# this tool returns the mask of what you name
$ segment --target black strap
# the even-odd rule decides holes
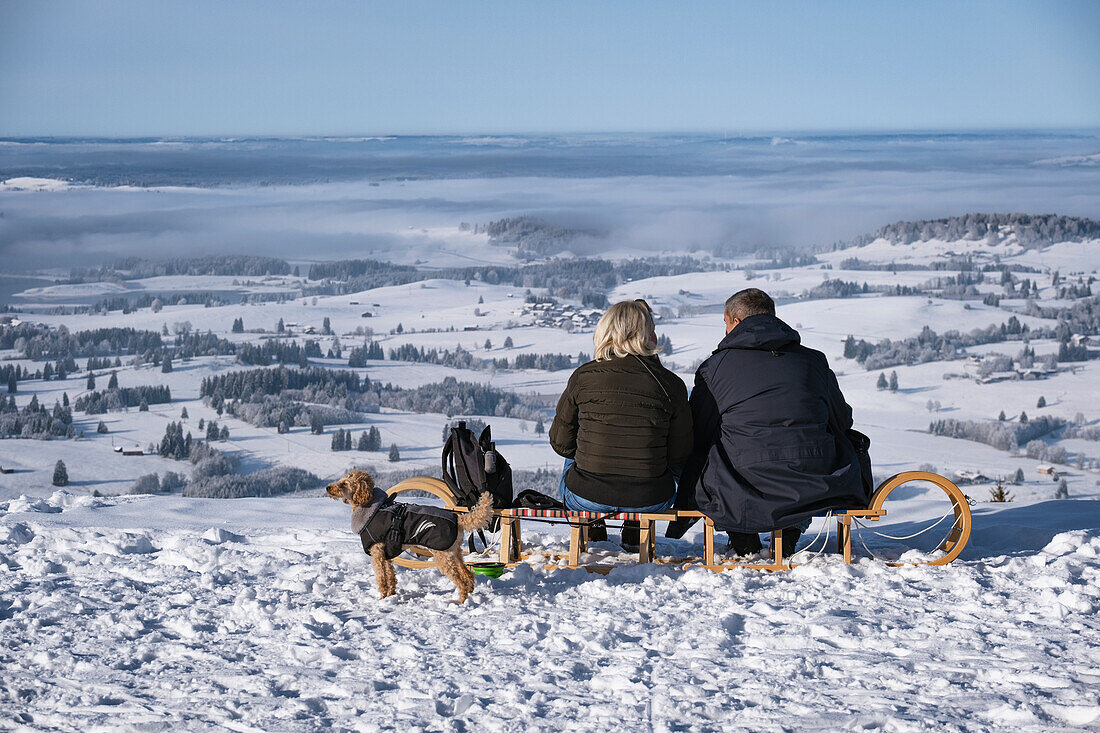
[[[393,502],[395,507],[391,510],[392,518],[390,527],[384,539],[384,550],[387,557],[391,559],[398,556],[402,551],[404,543],[404,522],[407,512],[407,507],[401,503]]]
[[[672,409],[672,399],[665,388],[663,384],[657,376],[644,361],[642,358],[634,354],[634,356],[638,361],[653,378],[656,382],[668,401],[670,410]]]
[[[469,553],[476,553],[480,552],[475,548],[474,537],[475,533],[480,538],[483,548],[482,552],[489,547],[489,543],[487,541],[483,531],[481,530],[476,530],[476,532],[471,532],[468,539]]]
[[[451,428],[451,434],[443,447],[442,458],[442,475],[449,488],[454,492],[458,492],[457,477],[454,468],[454,462],[453,458],[455,437],[454,439],[454,428]]]

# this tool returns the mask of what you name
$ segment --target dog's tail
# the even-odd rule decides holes
[[[489,492],[482,493],[478,502],[469,512],[459,514],[458,519],[458,525],[461,531],[466,532],[485,529],[488,525],[492,516],[492,497]]]

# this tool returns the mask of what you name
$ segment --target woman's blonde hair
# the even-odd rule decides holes
[[[631,355],[646,356],[657,354],[659,349],[654,337],[654,321],[648,307],[637,301],[623,301],[612,305],[600,319],[594,332],[594,359],[600,361]]]

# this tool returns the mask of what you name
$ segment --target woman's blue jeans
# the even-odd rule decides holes
[[[565,484],[565,475],[575,461],[567,458],[565,461],[560,482],[560,489],[563,502],[569,510],[574,511],[600,512],[604,513],[624,511],[633,512],[645,512],[658,513],[669,509],[674,503],[675,493],[666,501],[658,504],[642,507],[619,507],[592,502],[571,492]]]

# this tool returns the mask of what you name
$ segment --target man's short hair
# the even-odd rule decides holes
[[[725,316],[728,321],[743,320],[751,316],[765,314],[774,316],[776,312],[774,301],[768,294],[758,288],[749,288],[737,292],[725,302]]]

